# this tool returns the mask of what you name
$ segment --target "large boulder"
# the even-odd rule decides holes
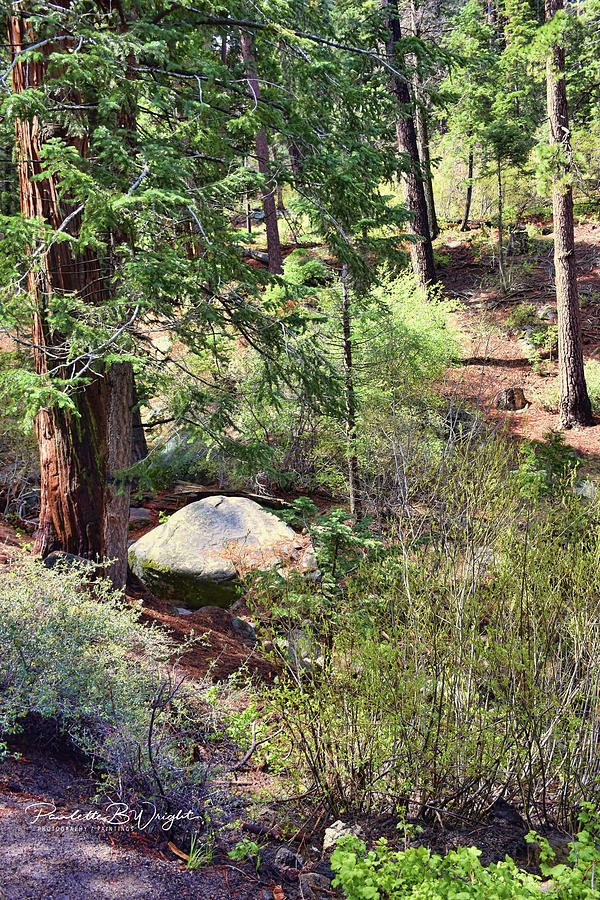
[[[251,499],[218,495],[191,503],[171,516],[168,521],[143,536],[129,548],[129,563],[132,570],[154,594],[179,606],[197,609],[208,605],[226,607],[235,599],[237,578],[252,569],[269,569],[294,553],[294,549],[300,546],[294,531]]]

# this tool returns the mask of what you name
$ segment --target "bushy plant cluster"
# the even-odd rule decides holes
[[[35,485],[36,471],[39,467],[37,448],[33,431],[31,416],[27,415],[19,404],[12,402],[11,393],[13,379],[19,377],[19,368],[24,365],[25,354],[15,350],[0,349],[0,400],[2,400],[2,410],[0,414],[0,513],[20,515],[25,518],[31,511],[32,489]]]
[[[419,510],[410,504],[393,537],[375,554],[343,572],[336,594],[313,587],[301,608],[297,588],[291,593],[296,615],[303,609],[302,627],[320,663],[307,679],[280,682],[269,698],[287,726],[288,738],[309,780],[335,816],[351,811],[389,813],[400,809],[428,819],[437,807],[477,816],[499,793],[516,799],[533,820],[568,822],[574,806],[585,800],[600,800],[600,787],[594,762],[600,750],[595,722],[598,715],[597,672],[600,661],[599,544],[592,538],[600,523],[600,509],[565,490],[557,504],[535,505],[512,472],[513,462],[502,439],[467,448],[459,444],[447,457]],[[277,602],[285,606],[285,591]]]
[[[35,560],[23,559],[3,574],[0,601],[0,738],[19,731],[24,717],[31,712],[56,721],[75,745],[88,754],[103,782],[106,793],[123,801],[151,801],[159,813],[192,808],[202,827],[207,819],[218,818],[223,799],[212,787],[210,765],[193,761],[193,744],[210,736],[199,692],[187,686],[171,661],[176,649],[162,630],[140,625],[138,612],[124,603],[122,597],[100,578],[89,584],[89,571],[80,567],[47,569]]]
[[[410,847],[401,851],[393,851],[383,838],[367,853],[364,842],[351,837],[339,843],[332,856],[331,865],[336,874],[334,885],[343,888],[349,900],[537,900],[541,895],[570,900],[590,900],[600,897],[600,891],[596,886],[596,869],[600,864],[600,847],[598,843],[598,818],[586,810],[582,818],[581,829],[571,844],[567,863],[557,863],[547,841],[533,833],[527,835],[528,842],[540,844],[544,880],[518,868],[510,857],[486,867],[480,861],[481,852],[474,847],[457,849],[442,856],[432,852],[425,847]]]

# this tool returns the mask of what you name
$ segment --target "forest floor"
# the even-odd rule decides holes
[[[232,863],[222,846],[209,866],[189,872],[160,836],[151,837],[145,830],[102,829],[88,822],[85,828],[70,828],[64,819],[52,824],[37,815],[42,803],[66,816],[80,809],[95,809],[95,785],[84,762],[61,744],[49,747],[27,732],[13,748],[18,755],[0,761],[0,899],[20,900],[88,898],[201,898],[205,900],[268,900],[309,896],[299,885],[298,872],[275,865],[274,854],[284,843],[271,834],[257,839],[263,846],[263,861],[257,873],[250,863]],[[551,234],[536,239],[534,253],[510,259],[513,282],[508,292],[501,293],[494,282],[486,235],[477,228],[468,233],[446,232],[437,241],[440,277],[448,295],[459,299],[461,305],[454,316],[464,356],[448,373],[442,388],[448,399],[476,407],[487,422],[520,439],[540,439],[557,425],[557,416],[541,402],[556,376],[556,360],[544,359],[534,367],[522,340],[507,328],[507,319],[518,304],[555,308]],[[227,613],[200,611],[183,617],[133,583],[128,591],[129,601],[143,608],[143,619],[164,625],[177,640],[185,640],[192,628],[208,637],[201,646],[184,657],[182,665],[193,679],[222,679],[243,667],[261,681],[273,678],[273,665],[232,629]],[[473,825],[461,822],[427,830],[420,840],[440,852],[471,843],[483,850],[483,862],[501,858],[508,852],[525,866],[529,863],[524,840],[525,826],[509,815]],[[576,227],[585,357],[600,359],[600,224],[582,221]],[[319,810],[296,810],[300,847],[313,871],[328,867],[318,851],[324,823]],[[565,432],[565,442],[580,453],[587,474],[600,475],[600,419],[596,427]],[[0,568],[9,565],[18,548],[28,548],[31,538],[0,519]],[[237,788],[255,798],[263,797],[270,778],[251,760]],[[520,412],[500,412],[493,404],[498,391],[521,386],[530,405]],[[361,821],[367,839],[395,833],[395,821]],[[173,511],[179,499],[160,497],[143,501],[157,525],[159,510]],[[329,889],[311,896],[335,897]]]
[[[443,234],[437,241],[438,251],[443,260],[439,268],[439,275],[448,295],[459,300],[460,308],[455,315],[464,357],[449,371],[443,389],[448,397],[478,409],[489,424],[493,424],[519,439],[542,440],[547,433],[558,428],[557,412],[545,407],[544,398],[557,380],[557,357],[542,359],[537,366],[533,364],[524,341],[510,330],[509,316],[519,304],[530,304],[537,310],[547,309],[556,310],[551,233],[537,238],[534,253],[507,258],[513,282],[507,292],[500,291],[496,284],[488,255],[481,252],[482,234],[478,228],[467,233],[453,232]],[[600,223],[581,220],[575,228],[584,353],[586,359],[600,359]],[[584,473],[600,474],[600,418],[596,417],[596,427],[563,431],[565,442],[581,455]],[[493,403],[499,391],[510,387],[522,387],[529,404],[525,409],[513,412],[497,410]],[[548,223],[540,221],[538,225],[548,231]]]

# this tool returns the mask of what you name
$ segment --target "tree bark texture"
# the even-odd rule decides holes
[[[108,474],[116,469],[117,443],[114,421],[118,402],[129,402],[129,395],[119,388],[117,372],[106,372],[102,361],[92,363],[86,374],[86,380],[72,392],[73,410],[51,406],[41,409],[36,418],[36,430],[40,454],[41,500],[40,520],[35,542],[35,551],[43,556],[58,549],[99,561],[105,557],[106,539],[111,530],[113,496],[107,485]],[[52,294],[76,295],[88,305],[99,305],[107,298],[107,284],[98,258],[89,250],[75,257],[68,242],[53,242],[34,262],[32,253],[27,287],[35,302],[32,329],[35,369],[42,382],[52,368],[55,377],[68,379],[73,373],[73,363],[67,365],[67,349],[64,336],[53,330],[48,313]],[[40,180],[43,144],[52,132],[35,117],[17,122],[16,135],[21,213],[28,219],[38,219],[55,230],[74,212],[73,207],[59,197],[57,179],[49,174]],[[18,93],[30,87],[42,87],[46,73],[46,60],[21,62],[18,58],[12,70],[13,90]],[[13,16],[8,19],[8,39],[13,56],[36,40],[25,17]],[[84,156],[87,151],[86,139],[60,134]],[[65,230],[75,236],[80,225],[80,215],[74,215]],[[131,430],[120,435],[131,450]],[[131,411],[130,404],[120,415],[123,422]],[[120,556],[126,550],[126,535]]]
[[[358,518],[361,518],[362,510],[358,466],[358,460],[356,450],[356,400],[354,386],[354,379],[351,326],[350,303],[350,294],[347,267],[344,263],[342,277],[342,316],[344,360],[344,375],[346,414],[346,434],[350,512]]]
[[[414,88],[416,101],[415,108],[415,119],[419,157],[423,176],[423,182],[427,208],[430,236],[433,241],[439,233],[433,188],[433,181],[429,145],[429,136],[426,112],[421,105],[420,92],[420,85],[417,81]]]
[[[266,128],[263,124],[259,130],[255,139],[258,170],[265,180],[262,196],[269,262],[268,266],[270,272],[280,274],[283,270],[283,262],[279,232],[275,197],[277,188],[270,169],[269,146]],[[254,57],[253,37],[249,32],[241,31],[241,45],[242,55],[246,68],[248,84],[255,104],[259,103],[261,95],[260,84],[257,73]]]
[[[439,233],[433,188],[433,180],[429,144],[429,133],[422,80],[418,67],[418,58],[416,58],[413,85],[416,133],[420,165],[422,174],[427,207],[430,236],[433,241]],[[419,11],[418,0],[412,0],[410,5],[412,25],[412,32],[416,38],[420,37]]]
[[[423,176],[420,165],[418,148],[408,81],[399,75],[392,75],[392,89],[398,106],[399,116],[396,125],[397,140],[399,151],[407,156],[409,163],[408,171],[404,175],[405,200],[412,217],[409,229],[416,238],[411,244],[410,251],[413,270],[418,282],[424,286],[435,283],[436,277],[433,251],[429,226],[428,215]],[[395,45],[401,38],[401,33],[398,6],[398,0],[382,0],[382,4],[386,12],[389,35],[387,49],[388,58],[393,66],[395,59]]]
[[[504,251],[503,242],[504,232],[503,209],[503,187],[501,162],[499,158],[497,161],[497,176],[498,198],[498,261],[499,271],[502,287],[506,289],[506,275],[504,261]]]
[[[572,188],[569,181],[571,151],[565,77],[565,49],[558,43],[549,50],[546,73],[548,117],[551,147],[556,148],[557,158],[553,181],[554,256],[558,325],[558,356],[560,385],[559,414],[562,427],[584,426],[593,424],[593,417],[585,380],[583,352],[576,271]],[[550,21],[563,6],[563,0],[545,0],[546,22]]]
[[[465,200],[465,209],[460,229],[462,232],[467,230],[470,214],[472,199],[474,160],[474,154],[472,148],[469,152],[468,162],[467,185]]]
[[[134,382],[133,369],[130,362],[112,363],[106,375],[108,393],[107,424],[107,455],[105,475],[105,506],[103,522],[103,555],[110,562],[105,573],[117,587],[126,584],[128,562],[127,553],[130,495],[130,484],[125,472],[132,463],[132,433],[134,394]]]

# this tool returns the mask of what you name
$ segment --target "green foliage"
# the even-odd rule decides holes
[[[211,864],[214,856],[214,846],[211,840],[202,840],[197,834],[193,834],[190,841],[190,845],[186,869],[189,871],[193,871],[204,866]]]
[[[229,852],[228,854],[231,859],[239,861],[250,860],[254,860],[255,870],[258,871],[261,860],[261,854],[259,845],[255,841],[245,838],[239,841]]]
[[[350,900],[450,900],[537,900],[541,894],[540,879],[518,868],[514,861],[508,857],[504,861],[483,867],[479,859],[481,852],[474,847],[457,849],[443,856],[433,853],[425,847],[411,847],[402,851],[394,851],[383,838],[368,853],[364,842],[352,837],[339,843],[332,856],[331,865],[336,874],[333,885],[343,889]],[[600,851],[597,843],[598,815],[587,809],[580,823],[581,830],[572,841],[568,864],[557,864],[547,841],[533,834],[528,835],[528,840],[543,847],[542,871],[547,880],[543,889],[545,896],[575,900],[590,900],[600,897],[600,891],[594,888],[596,865],[600,863]]]
[[[302,628],[312,645],[310,656],[322,662],[306,677],[281,682],[269,692],[267,709],[282,720],[296,764],[333,815],[402,813],[429,819],[438,808],[475,816],[499,793],[519,800],[533,819],[568,822],[573,808],[582,800],[600,801],[600,786],[589,770],[589,754],[596,754],[597,741],[592,710],[597,710],[596,669],[600,656],[599,629],[585,625],[599,620],[598,543],[591,539],[599,522],[597,503],[584,504],[569,491],[561,492],[559,505],[532,507],[512,473],[513,461],[503,441],[479,443],[476,452],[460,442],[445,457],[437,478],[422,497],[420,516],[407,507],[389,544],[341,578],[332,602],[327,592],[314,590],[302,609]],[[557,439],[538,463],[545,479],[558,478],[568,456]],[[289,596],[283,592],[277,600],[280,622]],[[273,599],[266,594],[262,599],[268,610]]]
[[[459,353],[458,339],[449,321],[455,304],[443,298],[440,290],[432,289],[427,297],[410,275],[381,271],[379,282],[366,293],[353,295],[351,312],[355,394],[357,405],[357,452],[362,476],[369,482],[384,479],[378,489],[383,494],[390,469],[390,459],[398,459],[394,446],[397,434],[424,428],[425,406],[437,403],[430,386]],[[312,319],[313,342],[318,346],[322,388],[321,402],[317,408],[303,389],[295,366],[282,357],[280,363],[287,385],[274,399],[269,361],[255,352],[239,353],[227,372],[234,381],[235,406],[234,421],[242,442],[248,447],[260,444],[265,452],[259,463],[254,456],[254,470],[260,466],[275,484],[290,486],[301,492],[325,485],[336,493],[345,492],[347,475],[345,413],[343,402],[343,364],[341,338],[341,288],[337,285],[312,289],[319,307]]]
[[[573,449],[565,444],[564,436],[561,432],[551,431],[544,435],[543,441],[524,444],[519,452],[523,460],[514,473],[516,481],[523,496],[534,501],[547,497],[559,495],[572,485],[574,476],[582,461]]]
[[[31,712],[56,721],[71,740],[94,760],[108,794],[128,802],[138,796],[153,802],[159,812],[167,812],[178,803],[190,804],[201,820],[212,815],[205,766],[191,760],[192,735],[204,730],[199,690],[185,687],[169,663],[176,649],[163,631],[139,624],[139,612],[125,604],[121,595],[99,578],[91,584],[86,566],[46,568],[36,560],[22,559],[2,575],[0,630],[0,681],[4,687],[0,700],[0,734],[19,732],[23,718]]]
[[[529,303],[521,303],[514,307],[506,320],[507,327],[512,331],[523,331],[526,327],[538,324],[536,313],[536,309],[534,305]]]

